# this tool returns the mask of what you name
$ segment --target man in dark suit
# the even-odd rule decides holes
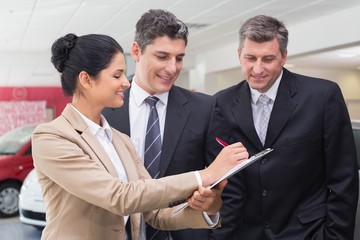
[[[212,161],[221,149],[220,145],[215,141],[215,137],[220,137],[220,127],[214,126],[212,122],[221,122],[217,118],[221,117],[217,110],[213,96],[192,92],[176,86],[174,84],[181,70],[187,42],[188,30],[186,26],[171,13],[163,10],[150,10],[141,17],[136,26],[135,39],[132,46],[131,53],[135,61],[135,75],[132,81],[130,90],[126,91],[123,107],[116,109],[107,109],[103,113],[112,127],[114,127],[122,132],[130,135],[141,157],[144,157],[144,144],[147,121],[149,114],[149,107],[144,101],[149,96],[155,96],[159,99],[156,105],[158,113],[162,143],[162,150],[160,158],[160,177],[196,170],[203,169]],[[187,240],[191,239],[202,240],[208,240],[209,230],[189,230],[174,231],[170,232],[172,240]]]
[[[240,28],[240,44],[238,54],[245,80],[236,85],[215,94],[220,108],[234,140],[242,142],[251,156],[257,152],[269,147],[275,149],[263,159],[251,165],[231,178],[223,193],[224,206],[221,211],[222,219],[222,227],[213,231],[211,239],[225,239],[268,240],[293,239],[299,240],[316,239],[353,240],[354,227],[358,193],[358,177],[355,146],[348,111],[341,92],[337,84],[330,81],[305,76],[293,73],[283,68],[287,55],[288,32],[283,23],[271,17],[261,15],[248,19]],[[268,98],[267,103],[259,103],[264,98]]]

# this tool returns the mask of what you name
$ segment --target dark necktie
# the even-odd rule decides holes
[[[153,178],[158,178],[160,171],[159,169],[161,152],[161,136],[160,131],[159,120],[157,110],[155,105],[159,99],[153,96],[151,96],[144,100],[149,104],[150,108],[150,113],[149,115],[147,127],[145,139],[144,164],[146,168],[150,174]]]
[[[156,104],[159,99],[153,96],[150,96],[144,100],[150,105],[150,112],[147,127],[145,140],[144,164],[150,175],[154,178],[158,178],[160,171],[159,169],[161,152],[161,137],[160,130],[159,119],[156,107]],[[169,234],[167,232],[152,228],[150,225],[146,224],[146,240],[164,240],[169,239]]]

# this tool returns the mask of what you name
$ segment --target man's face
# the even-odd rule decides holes
[[[185,41],[181,39],[171,39],[166,36],[155,38],[153,43],[146,46],[143,53],[136,42],[133,43],[132,50],[132,55],[136,61],[135,78],[136,83],[147,92],[152,95],[156,93],[163,93],[169,91],[176,80],[182,68],[183,60],[185,53]]]
[[[238,52],[243,74],[249,84],[252,88],[256,89],[260,92],[267,92],[274,83],[279,76],[281,72],[282,68],[286,61],[287,53],[281,54],[278,41],[275,37],[273,40],[266,42],[260,43],[247,39],[245,40],[243,48],[239,48]]]

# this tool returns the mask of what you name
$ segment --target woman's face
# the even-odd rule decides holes
[[[118,52],[114,56],[109,65],[109,66],[101,71],[97,78],[92,80],[92,87],[90,90],[90,97],[87,99],[95,105],[97,105],[102,108],[108,107],[112,108],[121,107],[124,103],[124,90],[128,88],[130,84],[126,77],[125,72],[126,68],[124,56],[122,53]]]

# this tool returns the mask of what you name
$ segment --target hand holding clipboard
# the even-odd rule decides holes
[[[242,161],[233,168],[230,170],[214,183],[207,187],[211,189],[223,180],[229,178],[252,163],[258,160],[264,156],[274,150],[270,148],[266,148],[266,149],[254,155],[248,159],[243,161]],[[176,215],[179,212],[189,206],[190,205],[186,202],[176,209],[173,211],[172,216]],[[220,144],[225,147],[225,146],[229,145],[229,144],[219,138],[216,138],[216,141]]]

